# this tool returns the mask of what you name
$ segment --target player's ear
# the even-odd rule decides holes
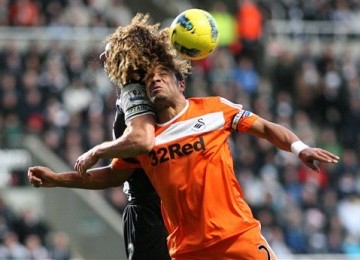
[[[105,51],[101,53],[99,57],[100,61],[105,62],[106,60],[106,56]]]
[[[178,81],[180,93],[181,91],[183,93],[184,92],[186,87],[185,80],[180,80],[182,81]]]
[[[100,55],[99,59],[103,62],[105,62],[107,57],[107,53],[110,49],[111,46],[109,42],[108,42],[105,47],[105,49]]]

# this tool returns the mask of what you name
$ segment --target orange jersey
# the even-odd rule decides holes
[[[170,254],[173,258],[178,254],[199,250],[259,225],[258,221],[254,219],[251,210],[243,198],[242,191],[234,173],[232,156],[227,139],[233,130],[241,132],[246,132],[258,116],[242,109],[242,105],[236,105],[225,99],[218,97],[208,97],[206,98],[193,98],[187,99],[187,105],[177,116],[167,123],[157,125],[155,130],[156,140],[154,148],[149,154],[139,156],[138,159],[160,197],[162,201],[162,208],[164,220],[169,232],[168,243]],[[114,159],[113,168],[121,168],[121,160]]]

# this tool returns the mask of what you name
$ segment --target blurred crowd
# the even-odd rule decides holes
[[[46,222],[38,216],[36,212],[30,208],[17,212],[12,208],[2,196],[0,196],[0,259],[39,259],[66,260],[70,260],[72,255],[69,246],[69,238],[64,232],[51,232]]]
[[[221,35],[220,46],[206,59],[193,63],[193,71],[187,82],[187,96],[219,95],[241,104],[247,109],[293,130],[307,145],[323,147],[342,157],[337,166],[320,166],[321,172],[315,173],[305,168],[293,154],[274,149],[268,142],[237,134],[230,141],[234,153],[236,174],[256,217],[261,221],[264,234],[280,258],[293,254],[344,253],[349,254],[360,253],[360,167],[359,163],[360,135],[360,58],[350,52],[337,53],[331,43],[324,44],[320,51],[315,51],[310,44],[304,42],[303,48],[295,52],[280,43],[267,41],[264,24],[268,18],[282,19],[329,20],[356,18],[360,13],[358,0],[323,0],[309,1],[291,0],[271,1],[272,7],[266,5],[266,1],[240,0],[233,11],[223,2],[213,2],[208,9],[216,19]],[[26,49],[21,49],[11,42],[0,48],[0,147],[11,148],[22,147],[22,135],[29,133],[38,135],[45,144],[72,166],[79,155],[100,142],[110,139],[116,96],[115,88],[107,78],[98,59],[102,46],[90,46],[83,52],[77,51],[77,47],[63,45],[59,42],[53,42],[44,49],[36,42],[31,42]],[[104,1],[88,0],[60,1],[0,0],[0,26],[98,26],[115,27],[129,22],[133,13],[121,0]],[[117,188],[99,192],[121,213],[126,203],[126,199],[121,189]]]
[[[93,27],[104,27],[102,26],[115,27],[121,25],[128,24],[132,17],[132,11],[125,5],[123,0],[49,0],[45,1],[35,0],[0,0],[0,26],[18,26],[31,27],[42,26],[57,27],[70,26]]]
[[[110,27],[114,27],[126,24],[130,21],[135,11],[131,9],[128,4],[131,1],[121,0],[49,0],[45,1],[37,0],[0,0],[0,26],[51,26],[55,27],[70,26],[99,27],[105,26]],[[246,2],[255,2],[264,15],[268,18],[282,20],[325,21],[329,21],[356,22],[360,20],[360,2],[356,0],[274,0],[270,2],[266,0],[245,0],[223,1],[210,0],[204,1],[197,0],[175,1],[166,1],[174,10],[166,9],[166,6],[161,6],[162,0],[154,1],[154,6],[162,8],[161,12],[178,12],[178,9],[186,7],[190,8],[194,6],[210,10],[220,3],[226,4],[229,10],[234,10],[230,14],[235,16],[239,6]],[[149,10],[150,12],[158,13],[154,10]]]
[[[271,11],[273,19],[292,20],[317,21],[334,21],[353,22],[360,19],[359,12],[360,6],[360,2],[356,0],[311,0],[307,1],[297,0],[277,0],[275,1],[271,1]],[[258,1],[261,3],[265,3],[267,1]]]

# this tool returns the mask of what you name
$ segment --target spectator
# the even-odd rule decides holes
[[[30,256],[29,252],[26,247],[19,242],[17,234],[13,232],[8,232],[5,236],[2,244],[0,244],[0,258],[3,259],[28,259]]]
[[[107,24],[111,27],[123,26],[129,24],[133,16],[132,12],[129,8],[124,2],[123,0],[111,0],[107,6],[104,12],[106,21],[107,21]]]
[[[344,226],[348,233],[352,235],[351,237],[355,238],[359,238],[360,236],[360,224],[358,220],[358,217],[360,213],[360,197],[356,193],[352,193],[347,196],[343,199],[342,199],[338,205],[338,212],[340,220],[343,226]]]
[[[70,248],[69,239],[67,235],[65,233],[61,232],[56,232],[51,235],[49,246],[49,254],[52,260],[70,260],[71,258],[71,252]]]
[[[236,15],[237,33],[239,39],[241,43],[241,51],[240,55],[245,56],[251,59],[254,63],[257,70],[259,70],[261,65],[262,47],[263,27],[264,19],[260,9],[258,5],[252,0],[238,0],[238,7]]]
[[[236,38],[236,27],[235,18],[228,10],[227,6],[224,2],[216,1],[212,6],[210,14],[215,18],[218,29],[218,31],[221,32],[219,39],[219,46],[228,47],[230,47],[234,45],[237,39]]]
[[[360,240],[358,236],[352,234],[348,234],[345,239],[345,240],[343,244],[345,254],[349,256],[351,258],[352,254],[355,257],[360,254]]]
[[[35,1],[29,0],[16,0],[10,5],[9,12],[9,16],[10,24],[16,26],[37,26],[41,24],[41,19],[39,7]]]
[[[27,236],[24,243],[26,247],[29,252],[29,258],[32,259],[48,259],[49,257],[48,251],[42,244],[41,240],[39,236],[35,234],[31,234]]]
[[[0,217],[2,221],[3,229],[3,231],[7,230],[9,231],[14,229],[16,224],[17,218],[17,216],[15,212],[8,206],[6,202],[2,196],[0,196]],[[2,234],[2,238],[3,240],[6,234],[4,231]]]
[[[273,249],[275,253],[279,258],[280,259],[291,259],[293,255],[291,252],[291,251],[286,244],[284,240],[283,233],[280,227],[274,226],[271,231],[270,240],[270,244]]]
[[[6,147],[11,148],[20,148],[23,144],[22,145],[22,140],[24,132],[24,129],[22,124],[19,115],[14,112],[12,112],[8,114],[4,117],[5,126],[3,130],[4,132],[4,142]]]
[[[8,10],[9,0],[0,0],[0,26],[5,26],[9,25],[8,14]]]
[[[307,253],[306,236],[305,231],[303,227],[303,216],[299,208],[295,207],[291,207],[293,208],[288,208],[287,212],[285,212],[286,216],[285,217],[285,223],[283,223],[284,235],[286,243],[294,254],[302,254]]]
[[[67,22],[69,26],[78,27],[76,26],[82,27],[86,27],[88,26],[90,22],[91,16],[92,15],[87,7],[85,6],[83,1],[79,0],[72,0],[67,3],[69,4],[62,14],[61,18],[62,20]]]
[[[259,76],[254,66],[254,64],[252,60],[246,57],[242,57],[238,62],[238,66],[234,69],[234,80],[237,86],[243,91],[253,97],[257,92],[259,85],[259,80],[260,82]]]
[[[24,209],[20,214],[18,221],[15,228],[16,232],[17,233],[19,237],[19,241],[23,244],[28,236],[34,234],[38,236],[41,241],[42,244],[45,244],[46,238],[46,236],[49,230],[48,225],[42,220],[38,214],[31,209]]]

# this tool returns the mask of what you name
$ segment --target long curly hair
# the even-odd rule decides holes
[[[145,78],[147,82],[151,76],[152,77],[154,69],[156,65],[161,64],[170,69],[174,71],[177,78],[181,80],[185,79],[190,73],[191,69],[191,65],[190,61],[185,59],[178,55],[176,50],[171,44],[170,39],[169,28],[165,28],[159,32],[156,37],[157,39],[156,43],[151,50],[153,54],[151,66],[148,69]]]
[[[177,56],[176,50],[171,46],[168,30],[167,28],[159,31],[160,24],[148,24],[149,16],[139,13],[132,19],[130,24],[126,26],[121,26],[117,28],[115,32],[107,37],[106,42],[110,44],[106,54],[106,60],[104,67],[107,74],[111,80],[121,87],[129,83],[138,82],[145,84],[145,79],[151,76],[153,69],[155,65],[161,63],[167,66],[176,72],[180,77],[184,78],[189,74],[191,67],[190,62]]]

